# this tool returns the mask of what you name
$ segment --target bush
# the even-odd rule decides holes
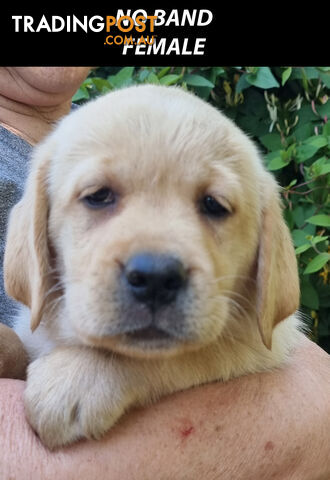
[[[330,352],[330,264],[329,234],[330,220],[329,210],[330,162],[329,158],[330,144],[330,103],[329,99],[330,83],[330,67],[202,67],[198,68],[182,67],[126,67],[122,68],[102,67],[92,71],[91,75],[82,85],[74,97],[75,102],[82,103],[94,97],[120,87],[144,83],[168,85],[179,85],[194,92],[199,96],[219,108],[256,141],[264,157],[266,167],[274,173],[281,186],[285,218],[291,231],[298,261],[301,289],[301,309],[311,330],[311,338],[320,344],[326,351]]]

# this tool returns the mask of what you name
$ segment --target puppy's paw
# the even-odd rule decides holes
[[[38,435],[42,443],[52,450],[72,443],[83,438],[92,438],[97,439],[107,432],[120,417],[129,403],[129,395],[123,395],[120,385],[112,375],[111,368],[108,361],[98,358],[96,353],[84,350],[83,354],[77,350],[65,349],[55,351],[44,357],[39,358],[29,366],[27,385],[24,396],[26,414],[29,422]]]

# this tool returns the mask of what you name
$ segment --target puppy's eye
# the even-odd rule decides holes
[[[226,216],[230,213],[229,210],[222,205],[213,197],[209,195],[206,195],[208,196],[203,197],[201,204],[201,211],[206,215],[218,218],[221,218]]]
[[[110,189],[106,187],[103,187],[93,193],[88,195],[83,198],[83,202],[89,207],[94,208],[104,208],[115,203],[116,199],[114,192]]]

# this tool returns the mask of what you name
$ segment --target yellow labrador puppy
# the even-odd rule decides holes
[[[302,337],[296,312],[299,300],[297,266],[289,232],[282,218],[278,185],[266,170],[254,145],[234,124],[218,111],[192,94],[175,87],[139,86],[114,92],[89,103],[62,120],[52,134],[36,149],[24,196],[11,213],[5,262],[6,292],[29,308],[20,313],[16,329],[30,355],[25,402],[27,418],[46,446],[56,448],[83,438],[99,438],[132,406],[147,404],[166,394],[197,385],[273,368],[283,363]]]

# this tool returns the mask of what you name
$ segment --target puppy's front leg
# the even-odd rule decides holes
[[[135,403],[138,389],[130,371],[121,364],[121,360],[111,353],[103,352],[86,347],[76,347],[57,348],[49,354],[36,360],[29,366],[27,384],[24,396],[26,412],[28,420],[39,436],[42,442],[51,449],[67,445],[81,438],[99,438],[114,424],[129,406]]]
[[[159,360],[129,358],[108,352],[81,346],[56,348],[49,354],[34,361],[28,368],[28,378],[25,393],[25,404],[28,420],[39,436],[42,442],[51,449],[57,448],[71,443],[81,438],[99,438],[109,430],[125,411],[134,406],[150,404],[164,395],[200,384],[219,379],[218,367],[212,364],[209,350],[206,358],[197,359],[195,354]]]

